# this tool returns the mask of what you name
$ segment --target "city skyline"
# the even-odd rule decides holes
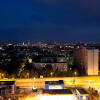
[[[69,0],[62,0],[64,1],[58,0],[41,0],[43,1],[37,0],[13,0],[7,1],[9,0],[2,0],[4,1],[0,1],[0,14],[1,12],[0,21],[0,42],[24,41],[42,41],[47,42],[52,41],[65,42],[63,41],[70,42],[92,42],[90,41],[100,42],[99,38],[100,34],[100,1],[94,0]]]

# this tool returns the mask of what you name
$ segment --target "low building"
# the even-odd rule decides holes
[[[60,72],[67,72],[68,67],[67,63],[54,63],[56,62],[52,63],[44,62],[45,63],[38,62],[33,64],[36,65],[34,66],[38,69],[40,69],[48,65],[51,65],[53,69],[53,71],[58,70]]]
[[[0,81],[0,95],[3,96],[1,95],[14,94],[15,93],[15,89],[16,83],[15,81]]]
[[[45,89],[48,89],[46,90],[51,89],[65,89],[64,83],[63,80],[58,80],[60,81],[45,81]]]
[[[68,66],[67,61],[66,63],[66,58],[64,57],[57,57],[51,56],[53,57],[41,57],[36,60],[33,60],[33,64],[35,65],[36,69],[41,69],[46,66],[49,65],[51,65],[53,69],[53,71],[58,70],[60,72],[67,72]]]
[[[70,100],[74,100],[74,97],[72,91],[69,89],[60,89],[58,90],[55,89],[51,90],[43,90],[43,92],[41,96],[41,100],[67,100],[65,99]]]

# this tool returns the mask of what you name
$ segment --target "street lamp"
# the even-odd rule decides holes
[[[50,74],[52,78],[53,72],[50,73]]]
[[[4,78],[4,73],[2,73],[2,78]]]
[[[27,78],[29,78],[29,72],[27,72]]]
[[[33,81],[33,89],[35,89],[34,85],[36,78],[34,76]]]
[[[75,78],[77,74],[77,72],[74,72],[74,76],[75,75],[73,83],[74,83],[74,89],[75,87]]]
[[[73,68],[70,68],[70,72],[72,69]]]
[[[77,72],[74,72],[75,77],[77,74]]]

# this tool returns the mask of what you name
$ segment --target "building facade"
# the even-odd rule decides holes
[[[80,67],[85,70],[86,74],[89,75],[98,75],[99,67],[99,50],[97,49],[92,48],[88,48],[81,46],[79,47],[74,50],[74,62],[76,66]]]
[[[51,65],[53,69],[53,71],[58,70],[60,72],[67,72],[68,68],[68,67],[67,63],[34,63],[34,64],[37,69],[40,69],[48,65]]]

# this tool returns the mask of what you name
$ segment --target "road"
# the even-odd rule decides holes
[[[93,88],[99,92],[100,95],[100,76],[92,76],[90,77],[62,77],[56,78],[58,77],[50,78],[37,78],[23,79],[1,79],[0,81],[13,81],[11,80],[16,81],[16,86],[20,87],[21,88],[27,88],[32,89],[33,87],[36,88],[45,88],[45,81],[54,81],[63,80],[65,84],[65,87],[75,87],[73,86],[78,87],[80,87],[88,89],[89,87]]]
[[[71,86],[72,87],[74,85],[80,87],[78,86],[82,86],[88,88],[90,86],[97,89],[98,90],[100,90],[100,76],[94,76],[90,77],[62,77],[56,78],[58,77],[50,78],[39,78],[31,79],[33,78],[27,79],[0,79],[0,81],[13,81],[11,80],[16,81],[16,86],[22,87],[26,88],[24,87],[29,88],[30,87],[31,89],[34,85],[35,88],[44,88],[45,86],[45,81],[54,81],[63,80],[65,84],[66,87],[70,87]],[[73,82],[74,80],[75,82],[76,83]]]
[[[16,79],[16,85],[20,87],[25,87],[23,88],[27,87],[26,88],[28,87],[33,88],[31,87],[40,88],[45,88],[45,81],[54,81],[63,80],[65,84],[66,87],[71,87],[75,85],[77,87],[82,87],[87,88],[92,87],[99,91],[100,91],[100,77],[98,76],[94,76],[90,77],[65,77],[61,78],[63,77],[57,78],[41,78],[43,79],[39,78],[35,79],[36,80],[32,79]]]

